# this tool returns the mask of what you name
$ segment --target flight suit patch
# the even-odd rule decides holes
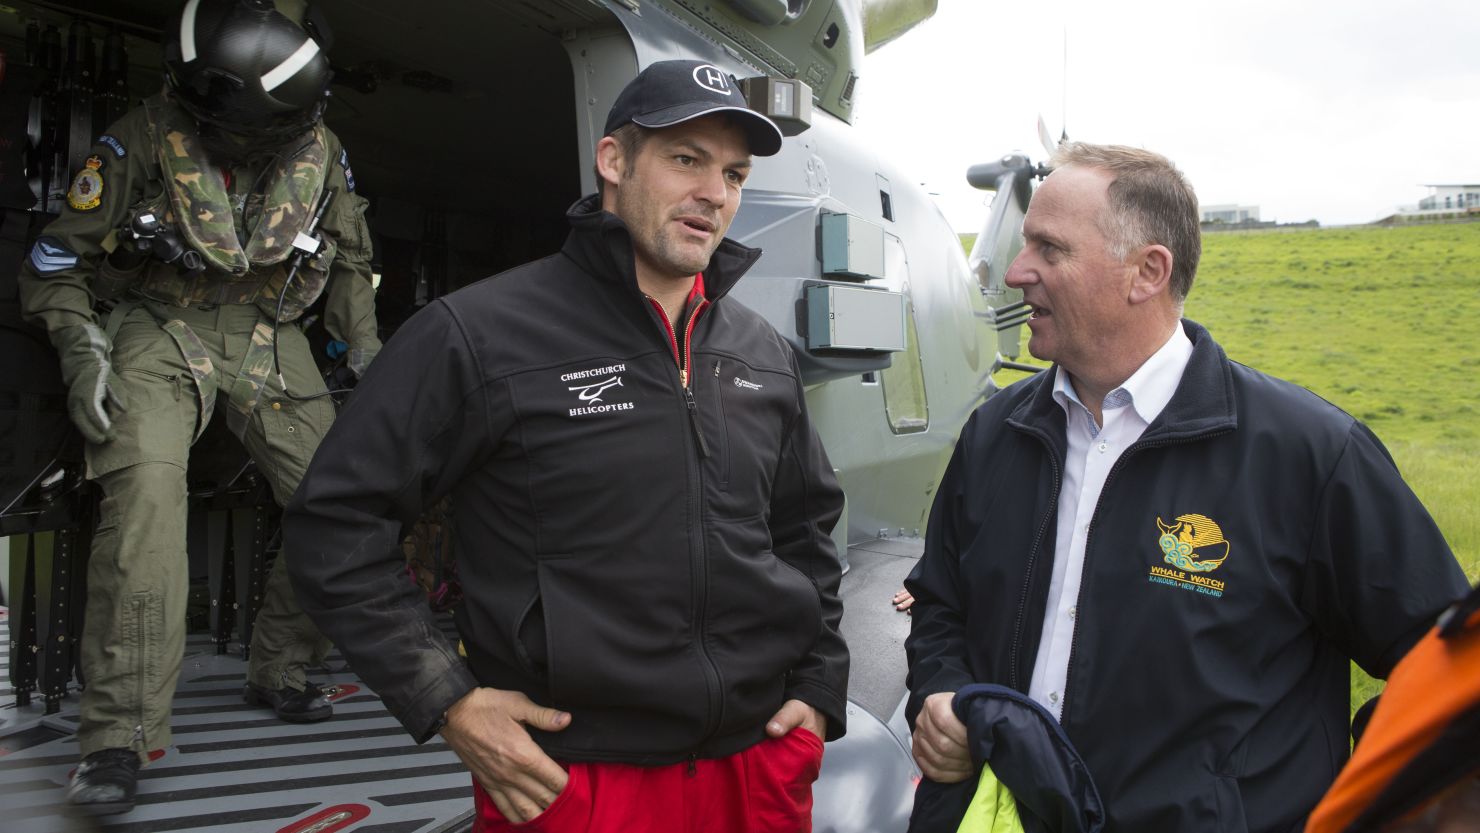
[[[62,243],[58,238],[48,235],[36,239],[30,254],[30,263],[38,274],[45,275],[57,273],[75,267],[79,261],[79,257]]]
[[[83,167],[75,176],[67,193],[68,204],[74,211],[85,212],[94,210],[101,205],[104,183],[102,175],[103,163],[101,157],[94,155],[87,159]]]
[[[122,159],[126,157],[127,153],[126,149],[120,140],[111,135],[105,134],[98,138],[98,144],[108,147],[118,159]]]
[[[347,150],[342,148],[338,159],[338,163],[343,169],[348,190],[353,193],[356,189],[355,179],[348,161]]]

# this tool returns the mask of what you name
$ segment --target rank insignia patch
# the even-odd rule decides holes
[[[30,253],[30,263],[38,274],[45,275],[51,274],[75,267],[80,259],[58,239],[48,235],[37,239]]]
[[[102,174],[103,160],[95,154],[87,159],[82,169],[77,172],[67,193],[68,204],[74,210],[82,212],[96,209],[101,203],[104,186]]]

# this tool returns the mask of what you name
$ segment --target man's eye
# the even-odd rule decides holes
[[[696,161],[693,157],[686,155],[680,154],[674,157],[675,161],[684,166],[690,166]]]
[[[738,171],[732,171],[726,171],[726,178],[732,183],[738,185],[743,185],[746,178],[744,174]]]

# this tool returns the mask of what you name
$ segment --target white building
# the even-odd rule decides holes
[[[1201,223],[1213,223],[1236,224],[1250,222],[1260,222],[1259,206],[1242,206],[1231,204],[1225,205],[1213,205],[1199,206]]]
[[[1421,200],[1418,206],[1420,210],[1464,210],[1471,207],[1480,208],[1480,184],[1463,184],[1461,185],[1427,185],[1431,190],[1430,195]]]
[[[1398,207],[1398,216],[1403,217],[1436,217],[1448,214],[1480,213],[1480,184],[1431,184],[1426,186],[1431,192],[1416,205],[1406,205]]]

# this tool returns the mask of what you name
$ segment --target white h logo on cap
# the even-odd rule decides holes
[[[731,94],[727,74],[712,65],[705,64],[697,67],[693,70],[693,79],[701,86],[707,89],[727,96]]]

